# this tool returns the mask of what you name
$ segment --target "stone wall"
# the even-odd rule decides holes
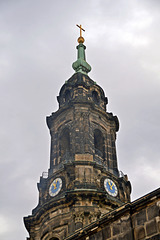
[[[157,233],[160,233],[160,217],[159,213],[160,209],[160,201],[155,201],[152,203],[145,207],[147,208],[143,208],[139,211],[137,211],[132,215],[132,219],[134,231],[134,236],[136,240],[145,239],[160,239],[160,235]]]
[[[160,189],[158,189],[131,203],[123,205],[123,206],[105,215],[98,221],[76,232],[71,236],[64,239],[69,240],[73,239],[84,240],[160,240]]]

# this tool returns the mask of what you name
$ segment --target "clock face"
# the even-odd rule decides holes
[[[104,181],[104,185],[105,189],[107,192],[109,194],[114,197],[116,197],[118,193],[118,190],[116,184],[110,179],[106,178]]]
[[[59,193],[62,187],[62,179],[60,178],[56,178],[51,184],[49,188],[49,192],[50,196],[54,197],[55,196]]]

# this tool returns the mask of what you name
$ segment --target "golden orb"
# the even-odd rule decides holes
[[[84,39],[82,36],[80,36],[77,41],[79,42],[77,43],[84,43],[85,40]]]

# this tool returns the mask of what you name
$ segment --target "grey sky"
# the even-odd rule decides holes
[[[132,200],[137,198],[159,187],[160,179],[160,94],[160,1],[156,0],[83,0],[79,1],[71,0],[48,0],[44,1],[40,0],[1,0],[0,5],[0,72],[1,116],[0,133],[1,163],[0,174],[1,178],[0,219],[0,239],[7,240],[18,240],[25,239],[28,235],[24,227],[22,217],[31,214],[32,209],[37,205],[38,197],[38,191],[36,185],[42,172],[48,170],[49,164],[50,140],[49,132],[46,125],[45,117],[58,109],[56,97],[59,93],[60,88],[64,83],[75,72],[71,67],[77,56],[76,48],[79,31],[75,24],[81,24],[87,30],[83,35],[85,39],[87,61],[93,67],[89,76],[103,88],[109,100],[108,111],[117,115],[120,121],[120,129],[117,136],[117,150],[119,170],[127,173],[133,187]]]

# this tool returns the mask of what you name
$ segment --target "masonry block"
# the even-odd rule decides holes
[[[152,221],[151,221],[148,223],[146,225],[147,236],[150,236],[157,232],[156,221],[154,220]]]
[[[136,219],[137,225],[143,225],[146,221],[146,210],[144,210],[146,209],[142,210],[136,215]]]
[[[89,240],[103,240],[102,231],[100,231],[96,233],[89,238]]]
[[[102,231],[103,235],[103,239],[105,240],[111,237],[111,230],[110,226],[105,226],[107,227],[104,227]]]
[[[148,219],[149,220],[153,219],[154,218],[159,215],[159,207],[155,205],[148,207],[147,211]]]
[[[143,226],[140,227],[135,230],[135,240],[141,240],[145,238],[145,230]]]
[[[113,236],[119,234],[120,232],[120,224],[114,224],[113,227]]]

